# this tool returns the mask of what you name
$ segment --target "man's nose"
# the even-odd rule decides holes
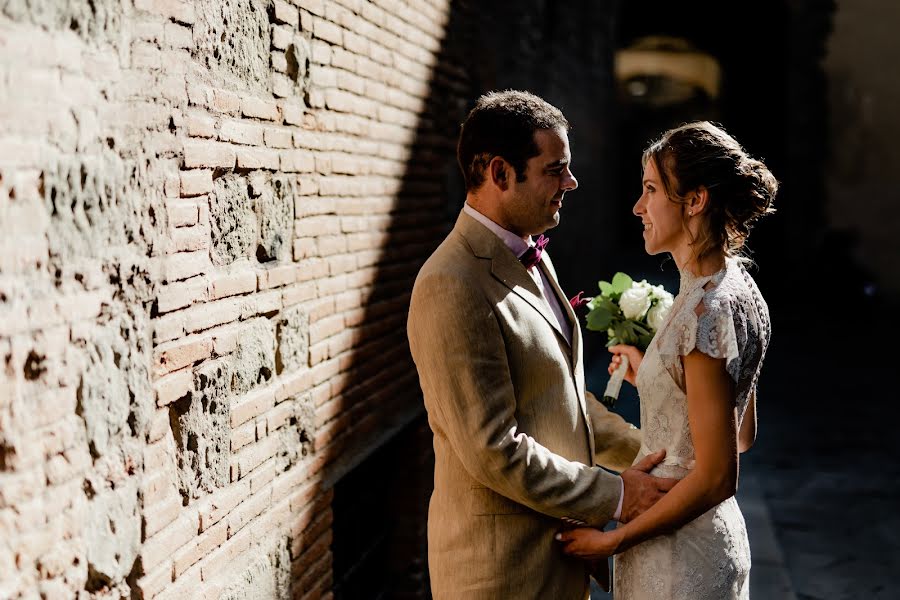
[[[569,171],[563,180],[561,188],[566,191],[570,191],[575,190],[578,186],[578,182],[573,173]]]

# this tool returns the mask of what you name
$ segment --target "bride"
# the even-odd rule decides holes
[[[778,183],[763,162],[750,158],[734,138],[710,122],[694,122],[668,131],[644,151],[642,193],[632,212],[643,220],[645,249],[650,254],[670,252],[680,272],[680,288],[672,309],[644,355],[632,346],[613,346],[610,373],[626,355],[630,362],[626,380],[636,386],[640,395],[643,445],[635,461],[664,448],[667,458],[651,474],[681,479],[652,509],[612,531],[582,528],[557,534],[566,553],[593,561],[615,554],[613,591],[617,600],[656,598],[698,600],[749,599],[750,551],[743,517],[734,497],[737,486],[739,455],[754,443],[756,432],[756,386],[770,335],[769,311],[740,254],[754,221],[770,212]]]

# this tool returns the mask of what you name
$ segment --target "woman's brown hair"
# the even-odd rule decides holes
[[[698,261],[712,252],[721,251],[728,257],[741,254],[753,224],[764,215],[774,212],[773,201],[778,189],[778,182],[763,162],[749,156],[737,141],[720,127],[707,121],[685,124],[667,131],[645,149],[642,158],[642,165],[653,159],[669,200],[686,206],[692,192],[705,187],[709,196],[706,211],[707,216],[696,239],[691,240],[695,256]]]

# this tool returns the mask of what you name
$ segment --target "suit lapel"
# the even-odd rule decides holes
[[[508,247],[497,236],[464,212],[461,212],[455,227],[467,241],[474,254],[480,258],[491,259],[491,272],[493,276],[526,302],[540,314],[557,333],[563,341],[566,341],[561,328],[547,301],[541,293],[537,285],[523,265]]]
[[[544,254],[544,258],[541,262],[541,267],[545,269],[546,278],[550,283],[553,290],[570,323],[572,333],[571,356],[571,361],[576,388],[581,410],[587,426],[588,441],[592,457],[595,451],[592,424],[587,410],[581,344],[582,344],[580,324],[576,314],[557,281],[555,269],[548,255]]]

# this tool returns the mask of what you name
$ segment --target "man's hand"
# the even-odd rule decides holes
[[[623,523],[629,522],[647,510],[652,506],[679,481],[678,479],[660,478],[649,475],[650,471],[665,458],[666,451],[664,449],[646,457],[630,468],[621,473],[624,485],[623,502],[619,521]]]

